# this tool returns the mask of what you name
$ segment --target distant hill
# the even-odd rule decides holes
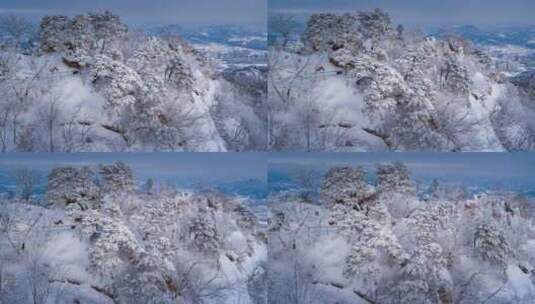
[[[464,25],[455,27],[443,28],[436,31],[432,34],[442,38],[452,34],[456,34],[477,44],[486,45],[514,45],[532,49],[535,49],[535,26],[514,27],[482,28],[472,25]]]
[[[266,198],[268,194],[267,187],[267,183],[258,179],[249,179],[245,180],[229,181],[220,184],[216,186],[216,189],[225,193],[238,195],[247,197],[253,199],[257,200],[261,200]]]
[[[495,59],[499,67],[509,72],[510,75],[517,75],[525,71],[535,70],[535,26],[518,26],[502,27],[484,28],[471,25],[465,25],[463,26],[449,27],[431,31],[431,35],[441,38],[453,35],[469,40],[483,49]]]
[[[248,48],[258,50],[267,50],[267,34],[264,32],[256,31],[233,25],[209,26],[189,28],[183,27],[179,25],[172,24],[170,25],[155,27],[146,30],[151,34],[157,36],[162,36],[170,34],[178,34],[191,43],[196,44],[202,44],[217,43],[237,47]]]

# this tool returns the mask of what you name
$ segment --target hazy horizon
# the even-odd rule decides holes
[[[369,174],[374,175],[376,165],[380,163],[400,161],[406,165],[415,180],[428,182],[436,179],[446,182],[465,184],[471,186],[493,187],[504,190],[512,190],[526,192],[534,192],[535,176],[535,155],[528,153],[440,153],[415,152],[411,153],[290,153],[278,154],[271,157],[268,163],[268,169],[270,173],[277,172],[288,172],[299,166],[310,168],[323,172],[332,167],[339,166],[363,166]]]
[[[142,180],[151,177],[161,180],[171,179],[176,180],[190,180],[194,182],[207,184],[225,181],[247,180],[252,179],[266,181],[267,162],[264,153],[194,153],[183,152],[179,153],[77,153],[73,154],[61,153],[6,153],[0,160],[0,173],[7,173],[19,168],[29,168],[41,171],[49,171],[55,167],[66,166],[78,167],[87,166],[94,167],[100,164],[110,164],[119,161],[123,162],[132,168],[138,180]]]

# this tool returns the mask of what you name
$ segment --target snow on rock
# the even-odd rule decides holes
[[[44,250],[44,258],[52,267],[60,269],[64,276],[68,279],[81,282],[85,282],[89,281],[89,275],[87,272],[87,268],[89,264],[86,244],[82,243],[80,239],[71,231],[66,231],[62,232],[59,232],[48,241]]]
[[[508,279],[508,284],[512,291],[514,296],[518,299],[522,301],[535,300],[535,287],[531,279],[530,275],[523,272],[518,266],[514,265],[508,265],[506,272]]]

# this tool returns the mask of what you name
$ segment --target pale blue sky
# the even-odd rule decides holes
[[[8,172],[19,167],[29,167],[43,172],[59,166],[95,166],[101,163],[106,164],[121,161],[131,166],[138,178],[142,180],[148,177],[154,177],[161,180],[169,179],[190,181],[204,184],[251,179],[266,180],[267,161],[264,153],[76,153],[72,154],[62,153],[9,153],[0,155],[0,172]]]
[[[375,8],[380,8],[390,13],[395,22],[404,24],[422,26],[422,27],[431,26],[461,25],[470,24],[487,26],[492,25],[516,25],[535,24],[535,1],[531,0],[269,0],[269,10],[289,12],[305,15],[317,12],[327,11],[340,12],[356,10],[371,10]]]
[[[136,25],[159,25],[164,24],[199,25],[232,24],[258,28],[265,28],[266,20],[267,0],[0,0],[0,13],[11,13],[22,14],[36,21],[46,14],[60,14],[71,15],[94,11],[110,10],[119,15],[126,23]]]
[[[523,192],[535,192],[535,153],[422,153],[288,153],[272,155],[268,165],[270,173],[277,172],[287,173],[299,166],[311,167],[323,172],[334,166],[363,166],[371,173],[375,172],[375,165],[379,163],[401,161],[407,166],[416,180],[424,182],[429,182],[436,178],[443,181],[458,183],[462,183],[473,186],[480,186],[519,190]]]

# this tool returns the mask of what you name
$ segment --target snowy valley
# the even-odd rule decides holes
[[[267,68],[267,33],[257,30],[251,30],[236,26],[229,25],[213,26],[204,26],[189,28],[182,27],[178,25],[168,25],[149,29],[149,33],[157,36],[178,35],[185,39],[198,49],[208,56],[214,59],[218,64],[218,69],[222,70],[237,69],[252,66]]]

